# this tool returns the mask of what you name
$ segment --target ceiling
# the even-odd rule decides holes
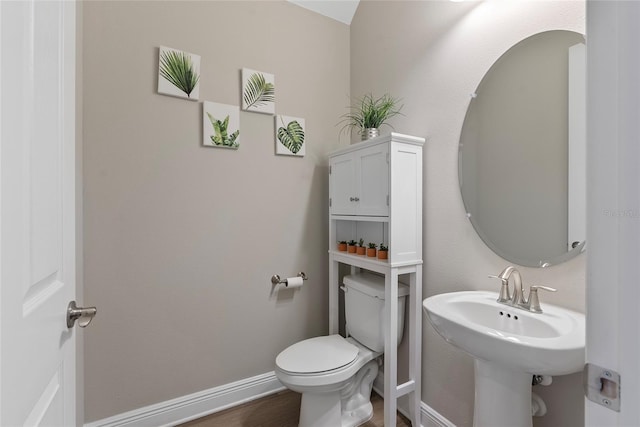
[[[349,25],[350,25],[359,3],[359,0],[286,0],[299,6]]]

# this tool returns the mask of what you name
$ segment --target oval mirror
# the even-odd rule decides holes
[[[580,33],[558,30],[536,34],[518,43],[501,56],[489,70],[472,96],[462,129],[459,153],[459,179],[464,204],[471,222],[482,239],[495,253],[509,261],[523,266],[544,267],[566,261],[582,251],[585,243],[586,169],[585,147],[586,121],[585,88],[585,53],[584,38]]]

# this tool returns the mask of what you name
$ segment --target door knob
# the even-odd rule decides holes
[[[67,313],[67,327],[72,328],[78,319],[78,325],[83,328],[89,325],[95,315],[96,315],[97,311],[96,307],[76,307],[76,301],[71,301],[68,306]]]

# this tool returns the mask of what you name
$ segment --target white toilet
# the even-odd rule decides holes
[[[284,350],[277,356],[275,372],[281,383],[291,390],[302,393],[299,427],[356,427],[371,419],[373,410],[370,400],[372,386],[378,372],[377,358],[382,355],[384,348],[384,278],[370,273],[362,273],[344,277],[346,329],[350,337],[346,339],[339,335],[332,335],[313,338],[296,343]],[[406,285],[398,284],[398,345],[402,339],[405,307],[405,297],[410,292]]]

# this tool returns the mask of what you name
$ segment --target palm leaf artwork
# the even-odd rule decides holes
[[[230,135],[228,133],[229,115],[227,115],[223,121],[221,121],[215,118],[209,113],[207,111],[207,115],[215,131],[215,135],[211,135],[210,137],[212,141],[215,145],[227,147],[231,148],[235,148],[239,147],[239,143],[236,141],[239,135],[239,130],[237,130]]]
[[[244,87],[243,94],[243,99],[245,106],[245,110],[248,110],[252,107],[257,108],[265,105],[270,102],[275,102],[275,88],[274,84],[266,81],[265,76],[261,73],[256,72],[256,73],[251,74]]]
[[[160,75],[189,97],[199,81],[199,75],[195,70],[191,59],[191,55],[185,52],[180,52],[171,50],[161,51],[160,62]]]
[[[298,121],[294,120],[285,125],[287,127],[279,127],[277,131],[277,137],[280,142],[289,150],[296,155],[300,150],[304,143],[305,135],[303,127],[299,123]]]

